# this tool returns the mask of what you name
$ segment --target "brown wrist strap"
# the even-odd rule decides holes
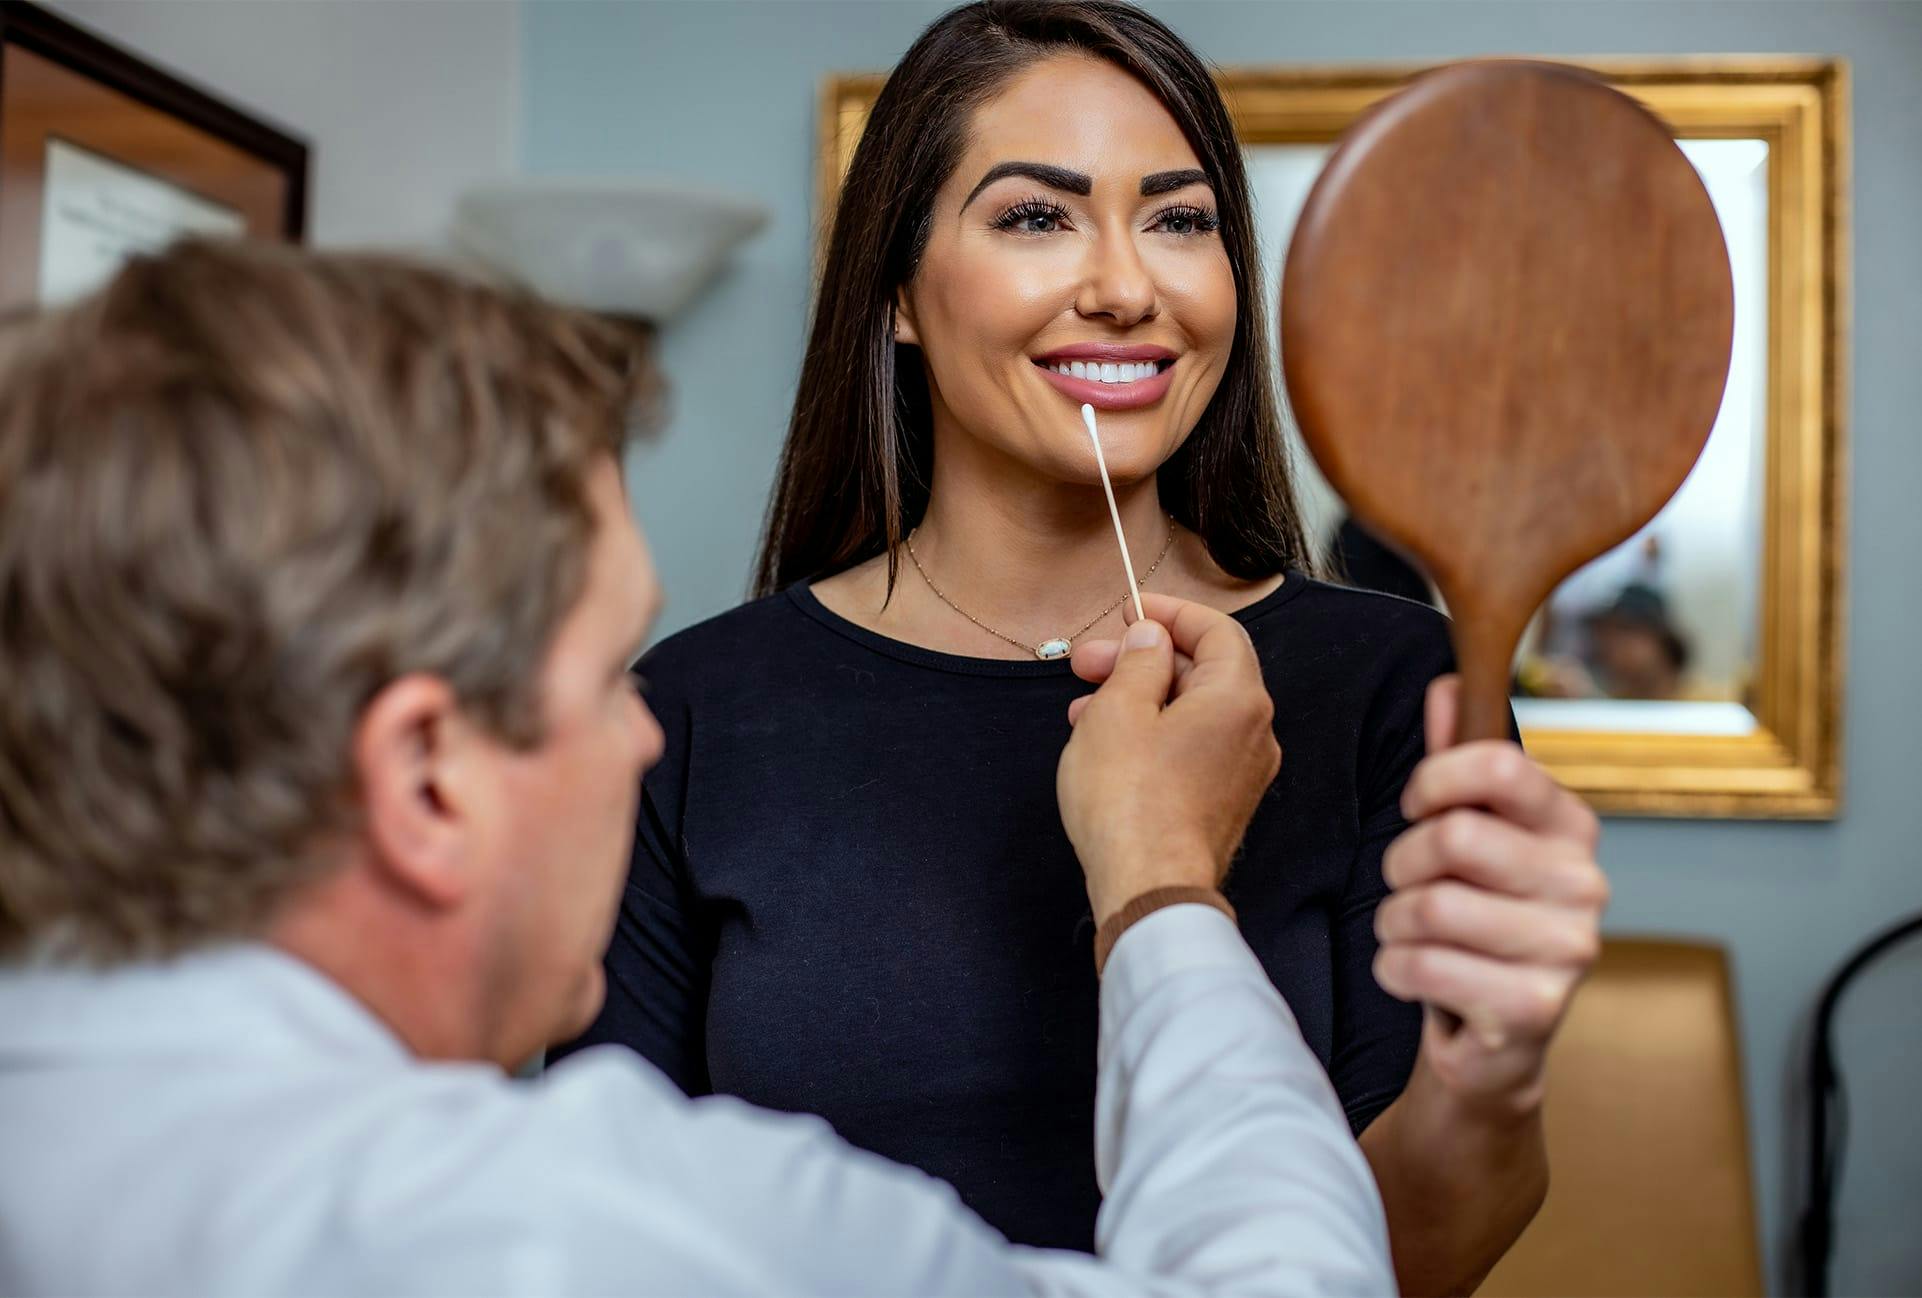
[[[1193,886],[1171,886],[1149,890],[1133,898],[1100,925],[1094,941],[1094,958],[1098,977],[1104,970],[1108,957],[1116,943],[1129,928],[1148,915],[1160,909],[1179,904],[1198,903],[1208,905],[1222,912],[1232,921],[1237,921],[1236,912],[1218,889]]]

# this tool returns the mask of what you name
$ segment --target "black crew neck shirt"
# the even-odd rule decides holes
[[[664,762],[647,776],[629,881],[608,962],[608,1003],[575,1048],[608,1040],[632,1046],[692,1094],[730,1093],[767,1107],[821,1114],[850,1142],[946,1179],[977,1212],[1017,1243],[1091,1250],[1098,1197],[1092,1158],[1098,996],[1083,878],[1059,820],[1054,784],[1070,700],[1089,689],[1064,662],[1014,662],[953,656],[888,639],[833,614],[803,585],[744,606],[666,640],[638,667],[668,739]],[[1405,827],[1398,796],[1423,751],[1423,691],[1453,664],[1442,616],[1405,599],[1335,587],[1291,572],[1272,594],[1236,614],[1253,637],[1273,699],[1283,767],[1253,821],[1226,888],[1247,940],[1296,1016],[1358,1133],[1402,1091],[1417,1052],[1421,1012],[1383,993],[1371,975],[1383,849]]]

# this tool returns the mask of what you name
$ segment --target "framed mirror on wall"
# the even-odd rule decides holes
[[[1701,176],[1724,227],[1737,292],[1734,351],[1725,399],[1701,462],[1672,502],[1635,538],[1574,575],[1555,592],[1526,637],[1513,671],[1513,703],[1529,750],[1563,781],[1610,815],[1831,818],[1839,809],[1843,594],[1846,68],[1836,59],[1563,60],[1590,68],[1661,116]],[[1423,70],[1420,66],[1224,70],[1218,77],[1246,150],[1271,310],[1294,221],[1336,138],[1361,112]],[[1341,502],[1297,444],[1298,481],[1313,538],[1355,581],[1431,599],[1425,579],[1347,520]],[[818,161],[819,211],[828,213],[883,77],[847,74],[824,86]]]
[[[187,236],[301,240],[305,226],[309,150],[303,142],[42,9],[16,0],[0,2],[0,310],[72,300],[102,284],[127,257]]]

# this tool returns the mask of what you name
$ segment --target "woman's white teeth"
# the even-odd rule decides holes
[[[1122,384],[1131,383],[1151,377],[1157,373],[1158,367],[1155,362],[1137,363],[1088,363],[1074,361],[1057,363],[1052,368],[1057,372],[1066,376],[1112,384]]]

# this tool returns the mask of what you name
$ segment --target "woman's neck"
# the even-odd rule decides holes
[[[912,537],[913,554],[901,553],[896,585],[889,590],[885,554],[813,585],[813,593],[830,611],[891,638],[963,656],[1024,659],[1049,638],[1117,637],[1125,626],[1127,583],[1104,493],[1098,484],[1076,484],[1048,478],[971,437],[939,438],[928,506]],[[1216,565],[1198,536],[1173,526],[1161,503],[1157,481],[1153,477],[1114,488],[1136,575],[1147,588],[1231,612],[1261,598],[1281,584],[1280,576],[1249,582],[1229,576]]]
[[[955,464],[971,456],[939,456],[927,510],[913,537],[914,555],[930,583],[968,613],[1008,635],[1030,643],[1072,634],[1129,591],[1104,492],[1098,487],[1043,480],[1019,468],[997,473],[992,465]],[[1116,500],[1137,577],[1144,577],[1169,540],[1171,524],[1161,505],[1156,481],[1152,479],[1116,487]],[[903,580],[921,581],[920,573],[908,572]]]

